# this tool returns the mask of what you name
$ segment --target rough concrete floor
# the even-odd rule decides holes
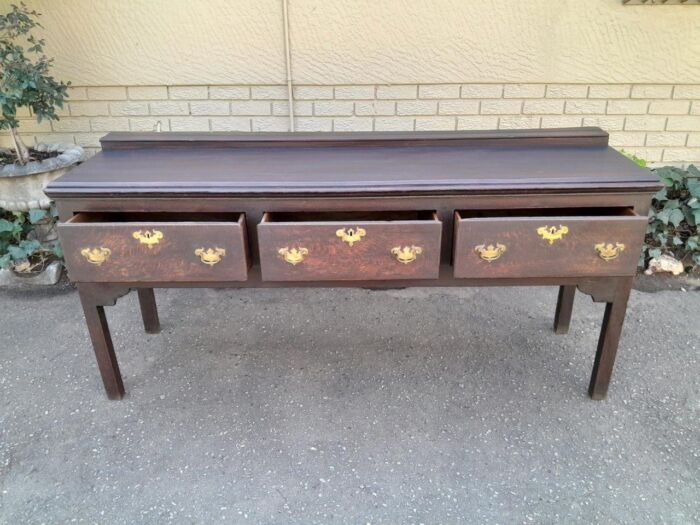
[[[75,291],[63,289],[0,292],[0,524],[66,523],[133,524],[201,523],[500,524],[699,523],[700,514],[700,292],[633,293],[609,400],[593,403],[586,394],[603,306],[578,293],[570,335],[557,337],[551,330],[556,288],[365,290],[158,290],[163,333],[147,336],[141,329],[136,296],[132,293],[107,310],[128,393],[122,402],[110,402],[104,396]]]

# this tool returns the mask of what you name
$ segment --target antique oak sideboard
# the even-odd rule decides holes
[[[597,128],[569,129],[474,132],[376,133],[272,133],[250,134],[192,133],[111,133],[102,139],[102,152],[48,186],[47,193],[56,200],[60,216],[59,232],[70,278],[76,282],[104,386],[110,399],[122,398],[124,389],[104,310],[133,288],[137,291],[145,329],[149,332],[160,331],[153,288],[170,287],[358,287],[559,285],[554,324],[556,334],[568,331],[576,289],[606,304],[589,390],[593,400],[606,397],[652,196],[661,187],[655,177],[608,146],[608,134]]]

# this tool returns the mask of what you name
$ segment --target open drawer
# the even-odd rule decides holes
[[[455,278],[559,277],[635,275],[648,217],[637,216],[630,208],[570,208],[566,209],[487,210],[466,212],[456,211],[453,261]]]
[[[241,213],[79,213],[66,222],[59,224],[58,229],[70,278],[77,282],[241,281],[246,279],[249,261],[245,236],[245,217]]]
[[[268,281],[374,280],[405,279],[430,279],[439,277],[441,223],[433,211],[399,211],[395,212],[303,213],[266,213],[258,227],[258,234],[262,279]]]

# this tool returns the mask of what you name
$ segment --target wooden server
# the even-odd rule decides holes
[[[112,399],[122,398],[124,389],[103,308],[132,289],[137,289],[146,331],[157,332],[160,327],[152,288],[175,286],[196,287],[360,287],[560,285],[553,329],[560,334],[568,330],[576,288],[606,305],[589,391],[594,400],[606,396],[653,193],[661,187],[655,177],[609,147],[607,133],[597,128],[484,132],[231,134],[203,133],[111,133],[102,139],[102,152],[50,185],[46,192],[56,200],[62,223],[58,226],[70,278],[76,282],[107,395]]]

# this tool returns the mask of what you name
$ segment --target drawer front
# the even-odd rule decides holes
[[[80,214],[69,221],[59,225],[59,233],[70,279],[77,282],[239,281],[247,279],[248,259],[245,237],[245,219],[241,214],[236,222],[80,222]]]
[[[487,217],[463,218],[457,213],[455,218],[454,275],[459,278],[558,277],[635,275],[637,264],[648,218],[634,215],[608,216]]]
[[[344,222],[269,222],[265,218],[258,228],[262,280],[268,281],[370,280],[413,279],[433,279],[438,277],[440,256],[441,222],[437,220]]]

